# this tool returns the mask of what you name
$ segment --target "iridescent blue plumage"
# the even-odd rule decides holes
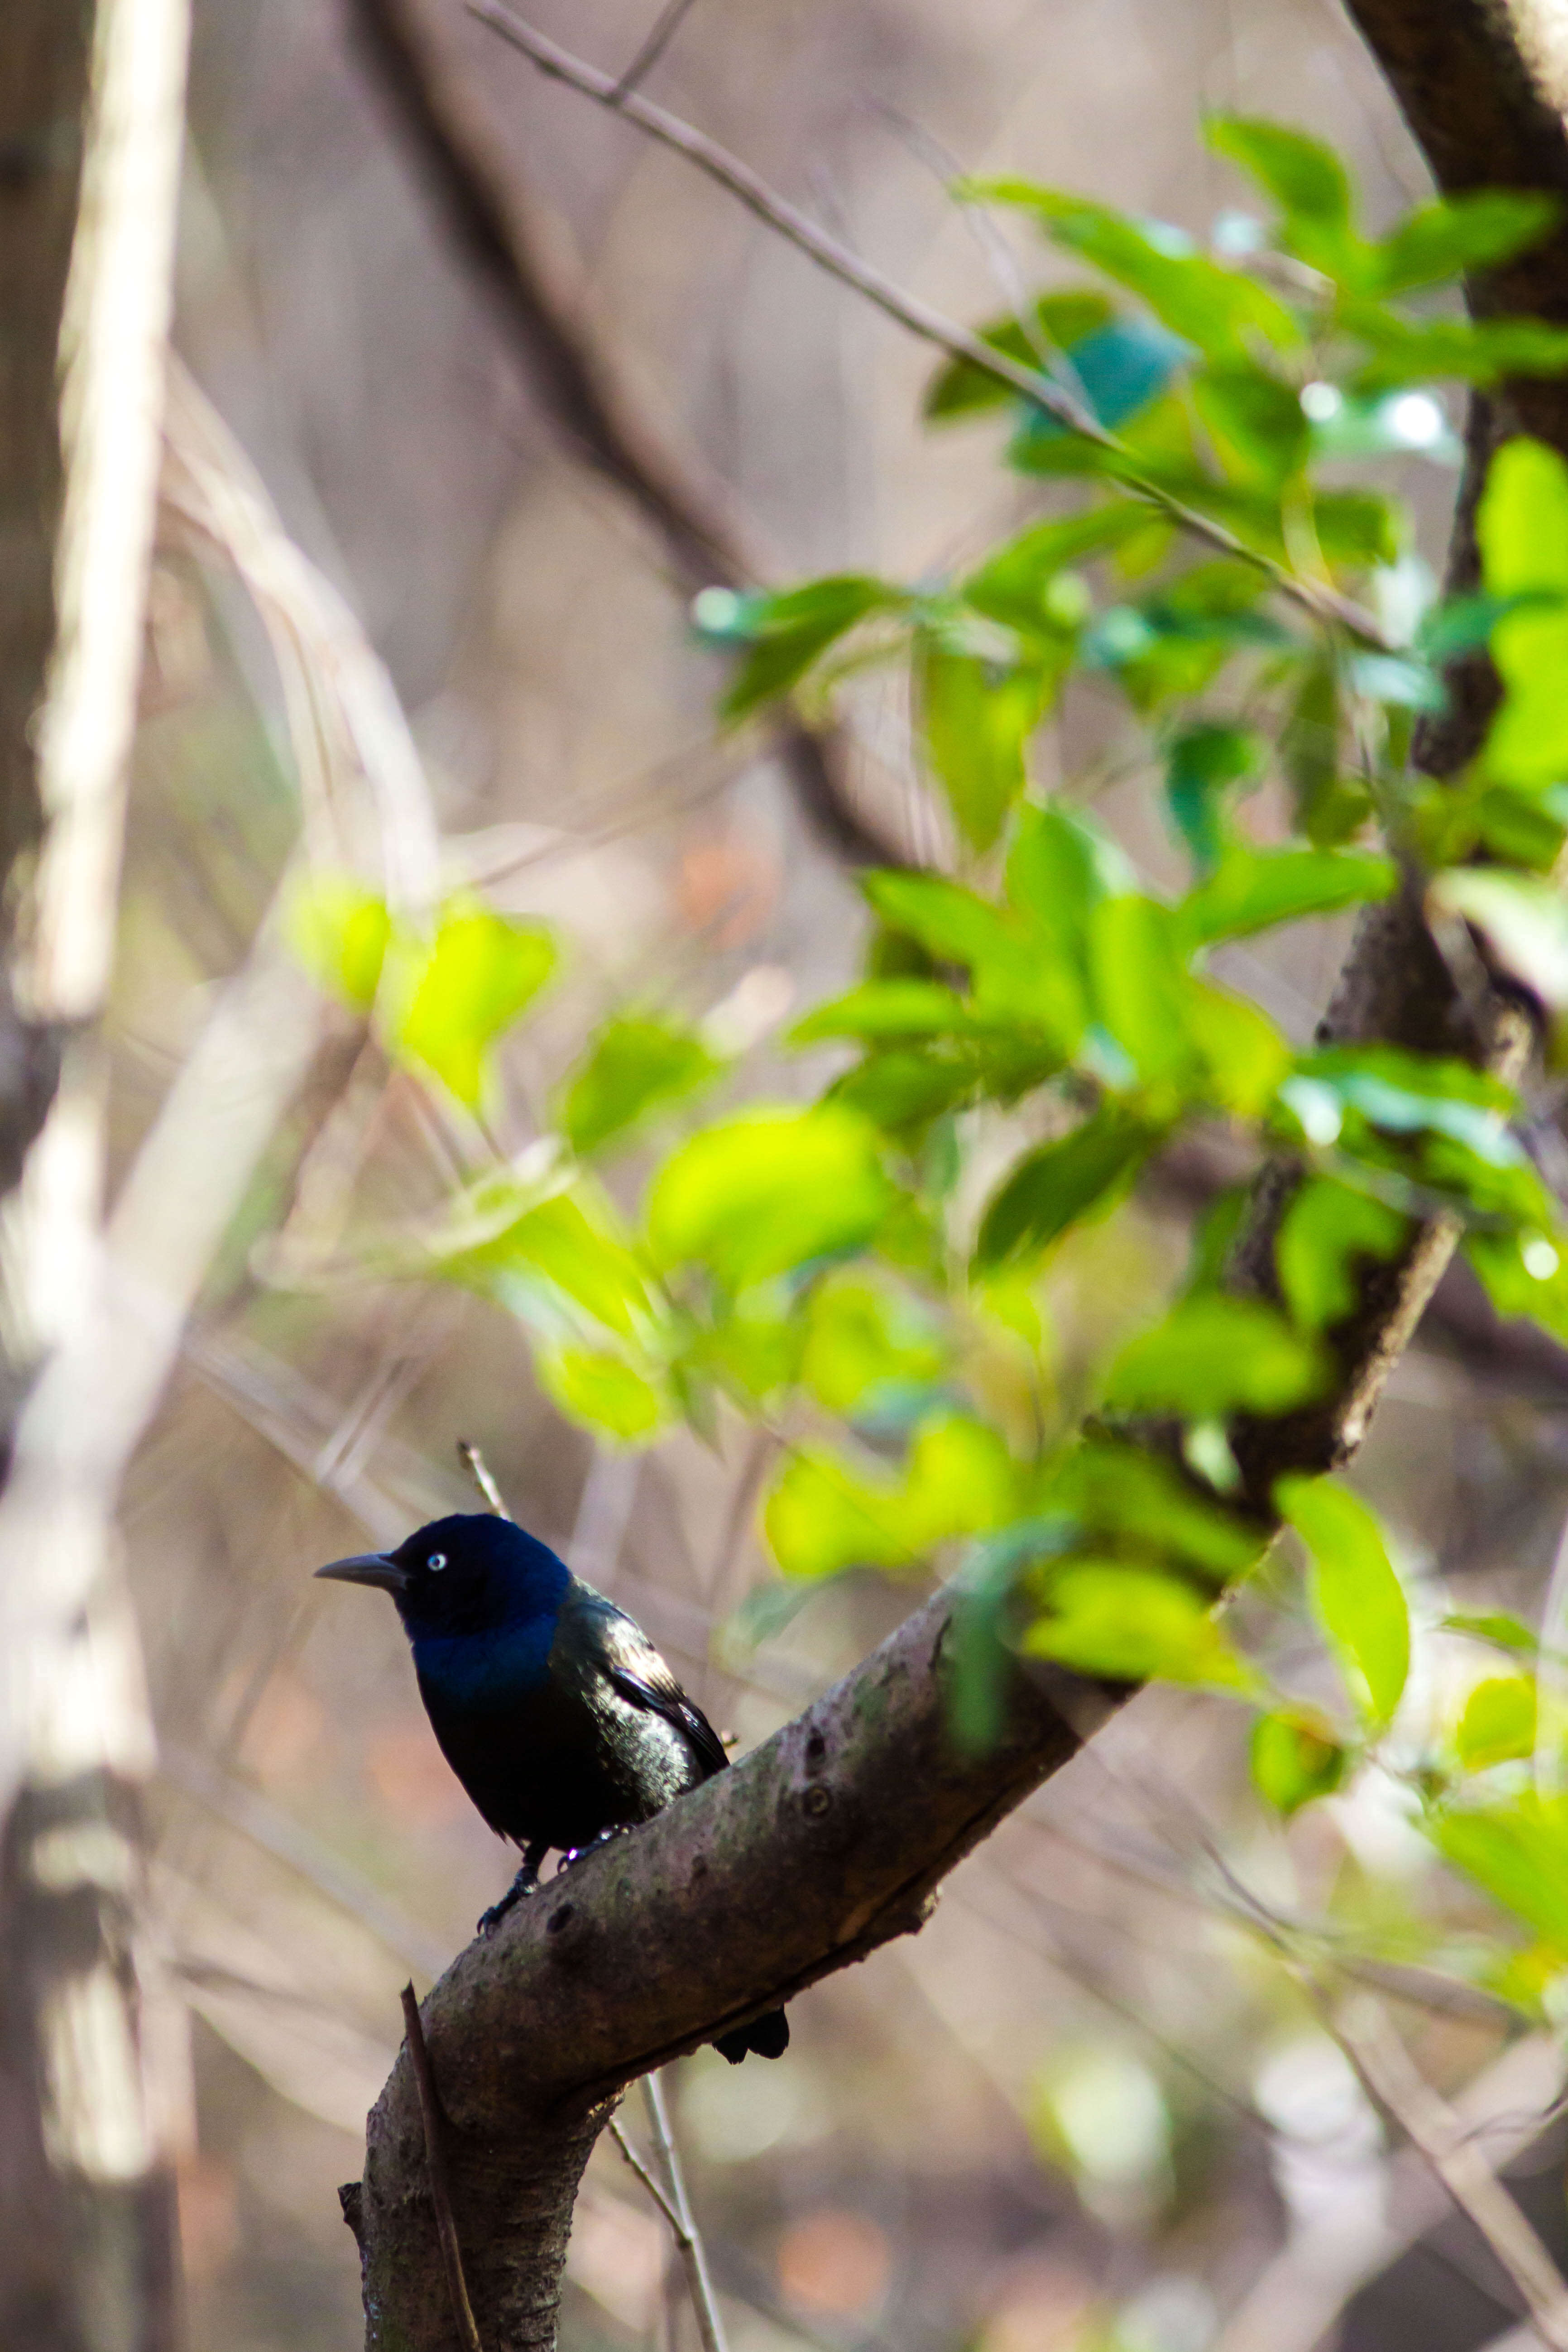
[[[538,1865],[552,1847],[573,1854],[601,1838],[645,1821],[728,1763],[721,1741],[634,1620],[570,1570],[551,1549],[508,1520],[486,1515],[455,1515],[423,1527],[393,1551],[333,1563],[319,1574],[390,1590],[409,1637],[419,1686],[437,1742],[465,1789],[490,1827],[523,1848],[524,1860],[510,1895],[479,1924],[485,1928],[537,1884]],[[736,2063],[749,2050],[779,2055],[789,2037],[782,2011],[720,2038],[717,2046]]]

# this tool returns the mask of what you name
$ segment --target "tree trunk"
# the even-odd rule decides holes
[[[154,504],[187,30],[184,0],[13,0],[0,15],[0,509],[7,551],[0,573],[0,870],[7,912],[22,909],[0,965],[0,1212],[5,1223],[4,1491],[0,1491],[0,2344],[33,2352],[163,2352],[176,2342],[178,2305],[165,2036],[137,1941],[137,1796],[153,1754],[135,1633],[110,1547],[110,1499],[85,1456],[96,1423],[87,1405],[106,1369],[85,1348],[100,1302],[103,1055],[95,1034],[113,951],[121,821]]]

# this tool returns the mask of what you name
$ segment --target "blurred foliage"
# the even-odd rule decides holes
[[[1335,1477],[1282,1479],[1272,1500],[1305,1564],[1305,1600],[1342,1696],[1321,1709],[1270,1663],[1290,1577],[1240,1506],[1231,1425],[1299,1412],[1328,1394],[1367,1264],[1396,1264],[1422,1219],[1450,1217],[1497,1307],[1568,1340],[1568,1232],[1520,1129],[1514,1090],[1461,1062],[1378,1045],[1294,1046],[1269,1015],[1215,976],[1215,951],[1288,925],[1422,889],[1438,923],[1464,917],[1543,1004],[1568,1009],[1568,919],[1552,877],[1568,820],[1568,467],[1527,439],[1497,453],[1481,509],[1482,591],[1386,632],[1326,609],[1320,592],[1378,599],[1408,541],[1382,460],[1453,457],[1444,386],[1568,371],[1568,330],[1409,304],[1543,235],[1553,214],[1539,198],[1485,193],[1420,207],[1377,238],[1359,227],[1347,173],[1327,147],[1273,124],[1216,116],[1208,141],[1260,187],[1273,215],[1242,252],[1203,249],[1176,229],[1016,179],[964,185],[966,201],[1012,208],[1093,282],[1051,289],[983,335],[1106,428],[1091,438],[963,360],[937,375],[927,410],[942,425],[1006,415],[1008,464],[1074,500],[945,582],[838,574],[770,595],[705,592],[696,625],[734,660],[721,709],[731,723],[799,691],[821,706],[868,664],[906,672],[925,771],[951,816],[954,871],[872,873],[864,979],[798,1022],[793,1042],[840,1056],[818,1102],[690,1109],[724,1066],[699,1034],[660,1010],[617,1011],[587,1041],[557,1104],[555,1139],[455,1202],[426,1262],[503,1300],[532,1334],[542,1377],[563,1412],[605,1440],[645,1444],[679,1418],[707,1435],[728,1409],[782,1442],[761,1520],[783,1576],[818,1580],[854,1569],[952,1575],[960,1601],[954,1706],[959,1737],[986,1738],[1007,1654],[1046,1657],[1114,1684],[1163,1676],[1253,1708],[1252,1770],[1266,1802],[1285,1817],[1370,1773],[1393,1778],[1436,1849],[1497,1902],[1505,1922],[1468,1965],[1528,2008],[1568,1976],[1568,1804],[1553,1789],[1563,1734],[1516,1628],[1418,1617],[1375,1514]],[[327,876],[301,901],[295,937],[313,972],[378,1028],[389,1054],[481,1110],[491,1049],[551,975],[548,935],[453,899],[416,938],[363,894]],[[1070,1380],[1055,1361],[1042,1293],[1054,1262],[1182,1135],[1214,1125],[1292,1171],[1268,1297],[1227,1286],[1240,1191],[1208,1223],[1164,1312]],[[1190,878],[1173,898],[1145,890],[1072,791],[1034,780],[1032,739],[1073,677],[1117,696],[1142,738]],[[1445,707],[1444,664],[1489,644],[1507,690],[1484,748],[1466,773],[1437,784],[1408,764],[1414,716]],[[1413,1654],[1443,1631],[1515,1652],[1419,1753],[1397,1731]],[[686,1128],[614,1201],[586,1163],[646,1136],[654,1117]],[[1231,553],[1173,527],[1170,501],[1230,533]],[[1247,1578],[1247,1607],[1215,1612],[1218,1587]],[[1172,1429],[1170,1462],[1145,1449],[1152,1417]],[[1072,2100],[1055,2093],[1052,2130],[1071,2141]]]

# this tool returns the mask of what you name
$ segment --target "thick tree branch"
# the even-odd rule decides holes
[[[453,2120],[454,2200],[476,2259],[471,2286],[486,2338],[531,2347],[549,2346],[571,2204],[593,2140],[623,2084],[919,1926],[942,1876],[1072,1752],[1109,1702],[1068,1676],[1016,1684],[1004,1740],[984,1758],[959,1755],[949,1732],[940,1662],[952,1602],[939,1594],[843,1683],[739,1765],[520,1908],[491,1944],[471,1946],[437,1987],[426,2008]],[[1513,184],[1568,190],[1562,130],[1500,0],[1353,0],[1445,186]],[[1324,1024],[1327,1034],[1456,1054],[1503,1073],[1521,1068],[1531,1038],[1525,1008],[1468,975],[1461,989],[1427,929],[1415,884],[1364,922]],[[1274,1479],[1284,1470],[1331,1468],[1358,1444],[1383,1385],[1454,1247],[1452,1225],[1436,1220],[1419,1230],[1402,1262],[1370,1273],[1354,1313],[1336,1335],[1341,1371],[1331,1397],[1310,1414],[1240,1426],[1234,1434],[1251,1502],[1267,1524]],[[446,2352],[454,2343],[422,2168],[417,2100],[405,2060],[373,2113],[360,2217],[371,2347]],[[1478,404],[1449,569],[1457,582],[1474,575],[1474,499],[1496,434],[1524,423],[1567,447],[1568,391],[1530,386]],[[1489,677],[1461,679],[1451,719],[1426,735],[1418,756],[1431,773],[1448,774],[1477,748],[1491,705]],[[1296,1176],[1286,1167],[1265,1176],[1234,1271],[1240,1285],[1271,1288],[1274,1237]],[[1474,293],[1478,304],[1568,317],[1568,247],[1559,241],[1528,283],[1510,274]],[[1425,77],[1469,91],[1447,120],[1426,104]]]
[[[492,1940],[471,1945],[426,2001],[425,2019],[452,2126],[448,2155],[476,2313],[484,2340],[521,2347],[552,2344],[560,2261],[581,2168],[618,2092],[626,2082],[921,1926],[940,1879],[1071,1752],[1107,1704],[1068,1676],[1018,1685],[1005,1739],[982,1758],[963,1757],[952,1744],[939,1662],[952,1603],[939,1595],[834,1690],[741,1763],[631,1836],[601,1850],[515,1911]],[[371,2116],[361,2219],[369,2345],[434,2352],[456,2346],[423,2168],[417,2093],[405,2056]]]
[[[688,593],[712,583],[742,590],[762,583],[769,569],[749,547],[719,485],[669,446],[635,400],[597,338],[577,276],[452,51],[430,21],[428,0],[351,0],[353,22],[419,165],[450,236],[478,280],[549,418],[572,449],[629,501],[660,541],[678,584]],[[846,773],[847,747],[840,735],[786,714],[779,724],[779,749],[804,812],[827,845],[851,864],[902,865],[908,853],[859,809]]]

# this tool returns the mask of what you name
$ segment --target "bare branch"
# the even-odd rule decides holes
[[[471,1475],[489,1509],[497,1517],[510,1517],[499,1488],[478,1445],[469,1440],[458,1440],[457,1448],[459,1458]]]
[[[781,236],[916,336],[979,369],[1073,433],[1133,464],[1131,454],[1074,394],[1008,357],[867,263],[762,180],[748,165],[693,127],[637,95],[622,96],[617,82],[563,49],[496,0],[467,0],[468,11],[531,60],[539,70],[605,105],[690,162],[728,190]],[[1338,626],[1364,646],[1394,651],[1373,614],[1330,587],[1302,580],[1155,484],[1126,469],[1118,478],[1130,494],[1142,499],[1201,541],[1266,573],[1276,588],[1321,623]]]
[[[669,2185],[670,2199],[679,2218],[677,2236],[704,2352],[728,2352],[727,2342],[708,2263],[704,2242],[694,2221],[681,2162],[671,2126],[661,2074],[657,2069],[645,2078],[644,2088],[655,2147]]]
[[[1330,2027],[1370,2092],[1392,2114],[1483,2238],[1517,2288],[1544,2343],[1555,2352],[1568,2352],[1568,2288],[1536,2232],[1497,2177],[1476,2139],[1419,2072],[1381,2006],[1363,1994],[1327,2014]]]
[[[616,87],[616,100],[625,99],[644,80],[668,47],[692,5],[694,0],[667,0],[667,4]]]
[[[424,2130],[426,2171],[454,2317],[467,2352],[483,2352],[468,2295],[448,2188],[445,2151],[445,2119],[428,2057],[418,2003],[411,1983],[404,1987],[401,1998],[407,2034],[407,2046],[416,2084]]]
[[[689,593],[711,583],[741,589],[763,582],[770,569],[748,545],[721,487],[689,453],[676,454],[633,398],[592,328],[585,295],[541,212],[420,0],[353,0],[355,22],[426,173],[451,235],[491,299],[495,313],[524,362],[537,397],[569,446],[639,510],[662,544],[678,583]],[[899,843],[861,813],[846,772],[847,744],[835,730],[816,730],[793,712],[778,719],[779,748],[802,807],[826,845],[852,864],[903,865],[909,861]]]

